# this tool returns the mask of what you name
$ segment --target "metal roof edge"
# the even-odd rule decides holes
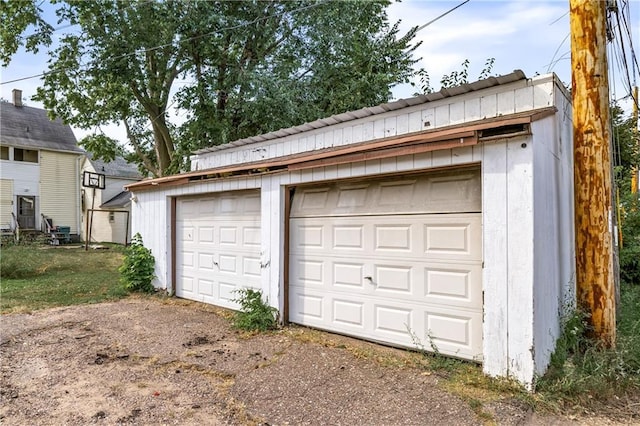
[[[403,135],[371,140],[355,144],[331,148],[312,152],[311,155],[317,156],[335,156],[350,150],[365,150],[373,145],[380,145],[391,146],[394,142],[411,140],[411,141],[428,139],[435,140],[449,140],[453,135],[460,136],[460,132],[482,130],[515,124],[530,123],[554,114],[558,111],[555,105],[516,113],[481,119],[469,122],[423,131],[408,133]],[[224,166],[143,180],[129,184],[124,187],[126,191],[147,190],[154,188],[187,184],[190,180],[204,177],[208,175],[228,175],[235,172],[256,169],[264,169],[270,167],[284,167],[301,161],[301,159],[309,156],[311,152],[303,152],[294,154],[247,163],[242,163]]]
[[[244,145],[272,140],[342,123],[422,104],[502,85],[528,79],[522,70],[514,70],[512,73],[496,76],[450,88],[444,88],[437,92],[419,95],[414,97],[392,101],[375,106],[362,108],[358,110],[344,112],[299,125],[237,140],[224,144],[196,150],[189,158],[193,159],[199,155]]]

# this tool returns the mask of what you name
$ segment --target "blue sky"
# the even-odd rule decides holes
[[[416,66],[426,69],[431,78],[431,85],[437,90],[442,76],[454,70],[460,70],[460,64],[466,59],[470,60],[469,81],[476,80],[488,58],[496,58],[492,74],[505,74],[517,69],[523,70],[528,77],[554,71],[566,84],[571,80],[569,26],[569,0],[536,1],[532,0],[472,0],[416,34],[418,39],[423,41],[415,56],[422,58]],[[388,11],[391,23],[400,20],[402,33],[414,26],[423,25],[463,1],[405,0],[391,5]],[[19,52],[7,68],[3,68],[0,80],[3,82],[40,73],[46,70],[47,52],[36,55]],[[0,85],[0,97],[11,100],[11,89],[16,88],[21,89],[28,105],[39,107],[38,103],[28,100],[33,96],[40,82],[38,78]],[[636,49],[640,49],[640,0],[631,0],[632,28]],[[393,89],[394,98],[411,97],[416,90],[406,84]],[[611,89],[617,99],[627,94],[621,84],[613,84]],[[81,138],[86,132],[75,128],[76,137]],[[113,128],[113,135],[119,138],[122,133]]]
[[[494,1],[472,0],[419,32],[417,38],[423,41],[417,52],[417,56],[422,58],[419,65],[429,72],[432,84],[437,90],[441,76],[459,68],[464,59],[469,59],[470,81],[476,80],[488,58],[495,58],[493,74],[505,74],[521,68],[527,76],[555,71],[563,81],[570,81],[569,39],[565,39],[569,33],[568,1]],[[392,20],[402,20],[402,28],[408,29],[413,26],[420,26],[462,2],[458,1],[436,1],[416,0],[393,4],[388,11]],[[404,94],[396,90],[399,96]]]

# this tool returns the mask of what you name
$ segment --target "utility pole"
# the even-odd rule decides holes
[[[593,336],[608,346],[614,346],[616,335],[616,317],[612,230],[612,187],[610,153],[608,72],[606,54],[606,0],[570,0],[571,59],[572,71],[575,207],[576,255],[576,285],[578,305],[588,313]]]

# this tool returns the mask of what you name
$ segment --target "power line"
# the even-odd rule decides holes
[[[470,1],[471,0],[465,0],[456,6],[450,9],[437,17],[417,28],[415,32],[417,33],[426,27],[437,21]]]
[[[570,11],[568,11],[550,23],[549,26],[551,26],[553,25],[569,14]]]
[[[627,2],[622,5],[623,11],[621,14],[619,8],[614,9],[614,14],[616,21],[618,33],[618,37],[614,39],[614,46],[618,46],[615,52],[615,58],[617,59],[619,68],[622,76],[621,80],[637,108],[640,101],[633,96],[632,81],[635,81],[635,70],[637,67],[637,60],[633,46],[633,41],[630,29],[626,22],[625,9],[629,14],[629,6]],[[627,49],[625,45],[625,38],[623,32],[623,26],[628,37],[629,51],[631,57],[632,77],[629,71],[629,62],[627,58]]]
[[[570,33],[568,33],[559,45],[555,51],[549,64],[547,69],[547,73],[551,72],[552,69],[555,65],[562,57],[559,58],[558,61],[554,61],[559,51],[564,44],[566,42],[570,35]]]
[[[629,43],[629,48],[632,59],[632,72],[634,85],[636,81],[637,70],[638,72],[640,69],[633,45],[633,38],[631,33],[631,29],[629,25],[628,20],[630,20],[630,8],[628,0],[627,2],[623,2],[622,22],[625,28]],[[626,15],[624,14],[626,10]]]

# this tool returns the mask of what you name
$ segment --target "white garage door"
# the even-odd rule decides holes
[[[422,347],[463,358],[482,360],[481,212],[480,172],[476,169],[458,171],[363,182],[340,182],[328,185],[297,189],[293,200],[290,219],[290,321],[301,324],[410,348]]]
[[[259,288],[261,271],[260,262],[260,197],[258,191],[241,191],[178,199],[176,208],[176,296],[184,298],[235,309],[239,306],[232,300],[238,297],[234,290],[245,287]]]

